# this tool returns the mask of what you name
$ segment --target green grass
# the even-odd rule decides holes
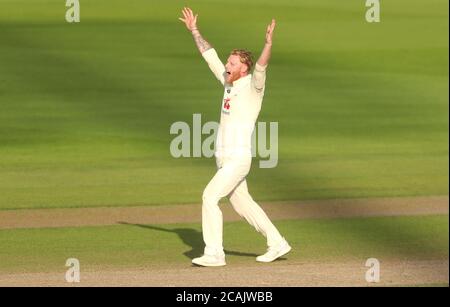
[[[203,254],[203,244],[200,224],[142,225],[121,224],[112,226],[94,227],[0,230],[0,273],[17,272],[63,271],[66,259],[75,257],[79,260],[84,269],[122,268],[179,266],[188,267],[192,258]],[[338,262],[344,260],[357,260],[364,264],[367,259],[373,257],[383,260],[413,260],[448,259],[449,241],[448,216],[426,216],[422,217],[393,217],[309,220],[276,221],[277,226],[294,248],[287,258],[289,262],[316,261]],[[237,264],[254,263],[254,258],[265,251],[265,239],[244,222],[225,223],[224,232],[224,244],[227,255],[227,261],[230,265]]]
[[[218,119],[221,89],[194,47],[192,40],[177,18],[182,7],[189,4],[200,13],[199,21],[203,34],[215,46],[223,59],[232,48],[245,47],[258,54],[263,44],[265,24],[273,17],[278,19],[272,60],[268,73],[267,91],[260,121],[279,121],[279,166],[273,169],[259,169],[256,162],[248,179],[252,195],[259,200],[274,200],[429,195],[448,195],[448,1],[395,0],[382,3],[382,23],[366,24],[364,1],[305,0],[299,1],[189,1],[99,0],[81,2],[81,24],[66,24],[64,4],[58,0],[0,0],[0,168],[0,209],[56,207],[86,207],[199,202],[204,187],[215,172],[213,159],[173,159],[169,152],[170,141],[169,126],[176,121],[192,121],[192,113],[202,113],[204,122]]]

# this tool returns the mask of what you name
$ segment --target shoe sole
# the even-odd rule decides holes
[[[227,264],[225,263],[215,263],[217,264],[205,263],[191,261],[193,262],[191,263],[197,266],[206,267],[217,267],[224,266]]]
[[[257,262],[261,262],[266,263],[272,262],[281,257],[289,253],[292,249],[292,247],[291,246],[287,246],[289,247],[285,250],[284,250],[278,254],[277,255],[275,258],[269,261],[260,260],[256,259]]]

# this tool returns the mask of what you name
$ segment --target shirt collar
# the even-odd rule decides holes
[[[247,83],[251,78],[251,74],[249,74],[245,76],[240,78],[237,80],[233,82],[233,87],[239,87],[239,86]]]

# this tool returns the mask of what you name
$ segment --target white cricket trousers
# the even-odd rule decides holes
[[[223,218],[222,213],[219,207],[219,200],[227,195],[234,209],[238,214],[246,219],[248,223],[267,238],[267,243],[269,247],[277,245],[282,240],[282,236],[259,205],[255,202],[249,194],[245,178],[250,169],[251,163],[251,157],[242,157],[238,159],[225,160],[223,163],[218,160],[217,165],[219,168],[216,174],[208,184],[203,192],[202,217],[202,225],[203,237],[205,244],[205,254],[213,255],[218,254],[223,254]]]

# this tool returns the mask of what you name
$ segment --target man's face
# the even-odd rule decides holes
[[[241,63],[240,58],[238,55],[230,55],[225,66],[226,70],[226,76],[225,81],[230,84],[235,81],[244,76],[247,75],[247,65],[243,63]]]

